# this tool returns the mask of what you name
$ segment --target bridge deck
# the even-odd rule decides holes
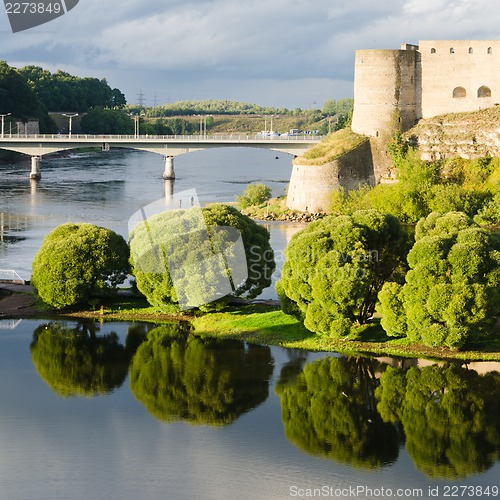
[[[169,135],[165,136],[149,135],[134,136],[128,135],[97,135],[83,134],[61,135],[57,134],[51,135],[42,134],[34,135],[16,135],[8,136],[4,134],[0,139],[0,149],[6,149],[37,157],[56,152],[84,147],[100,147],[107,149],[114,147],[137,149],[170,156],[174,156],[200,150],[222,147],[254,147],[274,150],[294,155],[300,155],[322,140],[322,137],[313,135],[265,136],[258,134],[232,134],[198,135]]]
[[[0,143],[3,141],[8,142],[12,141],[19,142],[50,142],[63,140],[80,142],[95,141],[103,141],[150,142],[230,142],[257,142],[267,143],[271,142],[276,143],[301,142],[309,144],[319,142],[325,137],[311,134],[299,135],[273,135],[251,134],[235,133],[233,134],[191,135],[113,135],[99,134],[73,134],[69,135],[57,134],[5,134],[0,139]]]

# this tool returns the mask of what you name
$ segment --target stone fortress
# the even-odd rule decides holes
[[[396,133],[408,131],[421,120],[447,114],[476,111],[500,104],[500,40],[420,40],[419,45],[403,44],[399,50],[357,50],[355,59],[354,104],[352,131],[367,137],[367,142],[329,163],[321,166],[300,165],[300,157],[295,160],[286,203],[291,209],[314,211],[327,210],[332,190],[340,188],[354,189],[361,184],[373,184],[389,180],[391,161],[387,153],[387,144]]]
[[[395,130],[405,131],[416,124],[418,120],[444,114],[474,111],[500,103],[500,41],[432,40],[434,41],[420,41],[418,46],[403,44],[400,50],[360,50],[356,51],[354,90],[355,105],[352,126],[354,132],[372,137],[389,134],[393,134]]]

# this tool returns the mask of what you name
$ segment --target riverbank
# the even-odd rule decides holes
[[[1,283],[0,286],[0,319],[5,318],[18,318],[35,317],[39,315],[39,311],[36,305],[36,298],[33,293],[32,287],[28,285],[11,284]]]
[[[273,198],[260,205],[252,206],[241,210],[242,213],[255,220],[262,221],[302,222],[303,223],[308,223],[325,217],[327,214],[323,212],[314,213],[297,211],[289,209],[286,205],[286,197],[280,197],[278,198]]]
[[[296,319],[283,313],[275,301],[258,301],[249,304],[239,303],[228,306],[224,312],[187,314],[172,315],[158,312],[142,298],[130,294],[122,295],[97,310],[81,310],[69,312],[49,311],[38,302],[30,290],[16,291],[11,289],[17,285],[0,289],[0,319],[40,318],[45,319],[89,319],[102,322],[117,321],[141,321],[157,323],[178,321],[188,322],[192,325],[193,333],[202,336],[239,340],[255,344],[263,344],[310,351],[333,352],[344,354],[371,356],[386,356],[408,358],[423,358],[436,360],[483,361],[500,361],[500,340],[479,343],[465,350],[459,351],[443,347],[435,348],[409,342],[405,339],[388,338],[377,320],[356,335],[341,339],[332,339],[319,336],[309,331]]]

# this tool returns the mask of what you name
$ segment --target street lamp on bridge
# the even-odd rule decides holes
[[[0,115],[1,119],[1,137],[3,140],[4,136],[4,127],[5,117],[6,117],[11,115],[10,111],[9,113]]]
[[[68,117],[69,119],[69,138],[71,138],[72,130],[72,118],[77,116],[79,115],[78,113],[72,114],[66,114],[62,113],[62,115]]]
[[[138,138],[140,134],[139,133],[140,117],[145,116],[145,113],[136,114],[134,113],[129,113],[129,117],[130,116],[133,118],[134,122],[134,138],[136,139]]]

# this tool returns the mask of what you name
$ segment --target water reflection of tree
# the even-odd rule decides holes
[[[193,424],[224,425],[231,423],[243,413],[254,408],[266,400],[268,396],[269,380],[273,371],[273,361],[270,349],[264,346],[250,345],[235,341],[219,341],[212,339],[204,339],[161,326],[149,333],[147,341],[140,346],[132,361],[130,371],[130,385],[132,391],[154,417],[166,422],[184,420]]]
[[[435,365],[420,369],[412,368],[406,371],[388,368],[381,378],[381,384],[376,394],[379,400],[378,409],[385,422],[401,422],[405,430],[407,441],[406,447],[416,466],[430,477],[460,478],[486,470],[498,459],[500,448],[500,374],[494,372],[481,376],[476,372],[453,364],[443,367]]]
[[[312,454],[322,455],[353,466],[372,468],[396,461],[399,448],[398,431],[395,425],[383,422],[376,409],[375,389],[378,383],[375,372],[376,361],[360,358],[342,358],[325,358],[306,365],[301,373],[291,380],[286,374],[277,385],[276,391],[281,400],[282,416],[287,438],[300,448]]]
[[[30,348],[34,365],[41,378],[52,388],[55,393],[62,397],[83,396],[87,397],[100,395],[108,393],[122,385],[126,377],[131,357],[141,338],[145,338],[147,331],[147,325],[136,325],[130,328],[127,338],[127,347],[121,345],[117,334],[113,332],[105,335],[98,335],[98,325],[94,322],[85,322],[71,328],[59,323],[53,323],[39,326],[34,332]],[[135,339],[131,343],[128,339]]]

